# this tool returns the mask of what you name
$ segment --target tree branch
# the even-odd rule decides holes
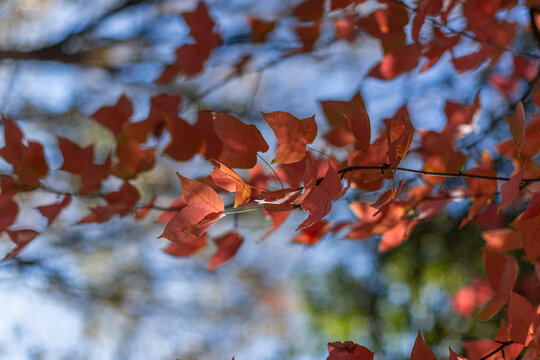
[[[399,167],[394,170],[400,171],[432,176],[443,177],[448,177],[473,178],[490,180],[499,181],[508,181],[511,179],[507,177],[482,175],[465,173],[461,172],[455,173],[449,173],[426,171],[400,167]],[[359,170],[380,170],[384,173],[384,170],[390,169],[390,166],[386,164],[382,166],[350,166],[342,169],[337,172],[343,174],[354,171]],[[528,178],[526,179],[522,179],[522,183],[540,182],[540,178]]]

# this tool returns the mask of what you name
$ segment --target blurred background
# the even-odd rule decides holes
[[[477,289],[482,287],[481,229],[477,224],[457,229],[469,201],[455,199],[441,217],[418,225],[407,242],[388,253],[377,253],[378,237],[362,241],[343,240],[344,234],[325,235],[314,247],[290,243],[296,227],[305,215],[297,213],[262,243],[257,241],[272,225],[262,214],[253,213],[237,216],[236,225],[246,238],[237,256],[214,272],[205,270],[212,248],[187,258],[175,258],[161,252],[167,242],[157,238],[165,225],[156,222],[154,211],[145,221],[117,217],[103,224],[74,224],[84,216],[92,200],[76,199],[58,221],[32,242],[15,260],[0,264],[0,359],[232,359],[322,359],[327,356],[326,343],[332,341],[352,340],[376,352],[376,359],[407,359],[419,329],[439,357],[446,358],[449,345],[463,353],[461,340],[492,337],[497,332],[500,316],[482,324],[470,318],[478,304],[470,298],[489,299],[490,294],[463,293],[461,298],[451,298],[460,289],[471,284]],[[154,82],[173,60],[175,49],[189,41],[189,29],[180,14],[197,6],[197,1],[170,0],[3,0],[0,4],[0,110],[19,124],[28,138],[43,143],[50,169],[59,169],[63,160],[55,136],[66,136],[82,145],[94,144],[102,158],[115,145],[111,133],[88,117],[99,108],[114,104],[123,93],[134,102],[134,122],[147,117],[151,97],[163,92],[182,95],[182,117],[193,123],[198,109],[227,111],[249,123],[256,123],[266,137],[272,136],[260,113],[283,109],[302,119],[315,114],[321,135],[328,129],[319,101],[324,100],[348,100],[360,90],[370,115],[374,135],[382,128],[382,122],[406,102],[416,130],[441,130],[446,122],[444,106],[447,100],[470,104],[480,89],[482,111],[459,144],[470,157],[467,167],[473,167],[485,149],[495,155],[493,146],[509,136],[506,125],[498,120],[527,88],[526,80],[501,90],[500,79],[513,71],[512,57],[504,53],[497,64],[458,74],[451,65],[449,53],[426,73],[417,69],[386,82],[365,76],[383,55],[378,41],[359,30],[351,40],[337,39],[330,14],[324,20],[321,35],[311,52],[290,54],[300,43],[292,29],[295,20],[287,14],[301,1],[210,0],[206,2],[224,43],[213,52],[202,74],[163,85]],[[156,192],[164,205],[180,196],[180,184],[174,172],[193,177],[208,175],[213,166],[199,157],[183,164],[162,156],[153,169],[136,178],[136,184],[149,197]],[[54,194],[36,192],[19,196],[21,209],[16,225],[46,228],[46,221],[32,208],[57,200]],[[527,7],[520,6],[504,15],[518,24],[513,48],[517,51],[536,52],[536,45],[529,32]],[[253,44],[248,17],[281,21],[264,42]],[[72,179],[64,172],[55,172],[45,181],[59,189],[70,188]],[[331,219],[354,220],[346,201],[336,202]],[[495,159],[496,171],[506,176],[513,171],[510,161]],[[450,17],[450,24],[458,30],[464,23],[459,5]],[[368,0],[355,10],[368,14],[381,5]],[[486,211],[485,228],[506,222]],[[454,51],[467,54],[478,44],[465,40]],[[235,72],[235,66],[247,53],[253,56],[243,72]],[[7,236],[1,235],[0,254],[5,254],[13,247]],[[373,203],[380,193],[358,194],[355,199]],[[322,152],[335,152],[320,140],[310,146]],[[0,159],[0,172],[9,174],[10,166]],[[405,164],[415,167],[421,163],[412,155]],[[115,188],[119,182],[108,178],[104,188]],[[270,162],[272,150],[263,156]]]

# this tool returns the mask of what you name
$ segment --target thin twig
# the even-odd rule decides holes
[[[450,173],[436,172],[413,169],[407,168],[399,167],[394,170],[400,171],[432,176],[443,177],[476,178],[489,180],[508,181],[511,179],[507,177],[472,174],[460,172],[456,173]],[[351,172],[357,170],[379,170],[383,171],[391,167],[384,165],[382,166],[350,166],[345,168],[338,171],[338,173],[346,173]],[[529,178],[527,179],[522,179],[523,183],[539,182],[540,178]]]

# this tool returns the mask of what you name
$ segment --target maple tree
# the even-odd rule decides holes
[[[98,200],[77,223],[104,223],[117,216],[143,219],[154,211],[164,227],[161,237],[169,241],[164,251],[173,256],[190,256],[213,243],[216,250],[207,263],[211,271],[233,258],[246,240],[236,225],[236,217],[245,212],[262,212],[273,224],[263,239],[278,229],[292,212],[304,212],[307,218],[297,225],[292,241],[314,246],[325,234],[331,233],[352,240],[363,240],[376,235],[380,237],[378,251],[387,253],[406,241],[416,226],[438,216],[453,199],[468,199],[471,205],[459,226],[491,219],[482,234],[485,244],[482,250],[486,279],[478,279],[455,294],[453,307],[462,317],[476,315],[477,321],[486,321],[503,310],[507,315],[496,338],[465,341],[466,357],[450,351],[450,359],[488,359],[501,353],[507,359],[534,359],[540,357],[540,306],[531,293],[515,291],[518,274],[525,266],[535,270],[526,274],[533,281],[540,282],[540,169],[538,164],[540,147],[540,55],[536,52],[513,47],[518,31],[527,32],[540,46],[540,2],[529,1],[524,5],[512,0],[464,1],[420,0],[413,5],[399,0],[378,0],[371,11],[357,11],[366,1],[356,0],[308,0],[290,9],[299,45],[282,54],[280,59],[311,53],[320,44],[323,24],[334,26],[335,41],[354,42],[361,31],[377,41],[383,50],[383,57],[368,72],[368,77],[388,81],[418,69],[424,73],[446,58],[458,74],[483,66],[494,69],[505,55],[512,64],[512,72],[492,72],[489,83],[511,100],[502,106],[505,116],[492,119],[491,125],[505,128],[506,137],[496,145],[496,151],[472,152],[475,142],[458,146],[482,109],[479,92],[466,104],[447,99],[444,108],[446,122],[440,131],[416,129],[407,103],[380,124],[374,124],[360,92],[344,100],[327,99],[319,102],[326,119],[323,132],[322,120],[313,116],[302,119],[279,109],[261,114],[258,124],[249,124],[231,113],[197,109],[195,118],[185,119],[179,116],[184,106],[182,93],[164,93],[153,96],[147,118],[133,122],[133,100],[124,95],[89,116],[110,132],[116,146],[103,160],[96,160],[94,145],[82,146],[66,137],[56,136],[63,161],[60,169],[50,169],[41,144],[30,140],[13,119],[3,116],[5,145],[0,150],[0,156],[11,166],[12,172],[1,174],[0,228],[15,244],[3,261],[14,259],[46,229],[12,227],[20,210],[19,197],[40,190],[59,195],[58,201],[37,207],[50,226],[75,198]],[[222,36],[204,1],[181,15],[189,28],[192,42],[176,49],[174,62],[164,69],[155,83],[168,84],[180,77],[191,78],[201,74],[217,49],[224,45]],[[180,163],[201,157],[215,168],[202,178],[190,178],[178,173],[181,196],[166,207],[158,194],[144,193],[135,181],[165,157]],[[373,352],[360,345],[347,341],[328,343],[329,360],[373,360]],[[282,19],[268,20],[249,18],[252,44],[264,42]],[[46,184],[47,177],[60,170],[81,181],[76,189],[61,189]],[[347,201],[356,220],[335,222],[329,217],[334,203]],[[419,332],[410,359],[436,359]],[[224,82],[248,70],[253,53],[240,58]],[[507,14],[518,8],[529,11],[528,24],[513,22]],[[377,192],[378,199],[372,202],[353,201],[351,194]],[[514,169],[503,174],[496,172],[495,161],[510,161]],[[121,183],[116,190],[104,192],[103,182],[112,177]],[[219,222],[226,231],[211,240],[208,230]],[[459,30],[450,25],[450,16],[457,14],[466,22]],[[457,55],[470,41],[476,44],[475,52]],[[264,135],[261,128],[269,129],[275,137]],[[318,150],[315,144],[324,144],[325,151]],[[273,159],[270,165],[261,154]],[[453,184],[448,178],[462,180]]]

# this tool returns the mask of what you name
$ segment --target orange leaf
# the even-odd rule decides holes
[[[235,208],[246,203],[250,200],[251,196],[251,187],[247,184],[244,181],[238,174],[231,169],[225,165],[216,160],[213,161],[217,167],[210,175],[215,184],[227,190],[236,192],[234,207]]]
[[[263,241],[265,239],[280,227],[285,221],[290,213],[289,211],[275,212],[273,212],[267,211],[268,217],[269,215],[272,219],[272,228],[261,237],[259,241]]]
[[[295,31],[302,43],[301,51],[309,51],[313,50],[313,47],[319,36],[320,32],[320,28],[321,22],[317,20],[313,25],[307,26],[303,25],[295,27]]]
[[[305,221],[300,224],[296,230],[308,228],[320,220],[329,213],[332,207],[331,202],[337,198],[341,194],[342,186],[341,178],[334,168],[330,164],[323,179],[319,184],[315,184],[305,191],[310,191],[305,198],[299,203],[304,210],[309,211],[309,215]]]
[[[191,210],[195,209],[203,214],[203,217],[214,212],[224,212],[224,203],[220,196],[209,186],[200,181],[194,180],[184,177],[177,172],[177,175],[181,181],[182,187],[182,194]]]
[[[348,101],[341,101],[329,100],[320,102],[324,113],[328,121],[331,126],[336,128],[342,125],[347,124],[347,116],[358,113],[361,109],[365,109],[364,101],[359,93],[357,93]]]
[[[421,51],[422,47],[418,44],[414,44],[402,46],[391,53],[387,53],[380,62],[379,64],[372,68],[368,74],[369,76],[383,80],[390,80],[403,73],[412,70],[418,65],[418,61],[421,55]]]
[[[166,127],[172,139],[163,152],[178,161],[186,161],[192,158],[195,154],[204,152],[204,143],[199,129],[180,118],[167,116],[165,119],[166,121]]]
[[[413,139],[414,133],[414,129],[407,110],[405,106],[402,106],[396,113],[393,118],[387,122],[388,126],[388,158],[393,168],[396,169],[399,165],[405,155],[406,154]]]
[[[203,1],[200,1],[195,10],[191,12],[184,12],[182,15],[184,19],[190,28],[190,34],[195,40],[197,44],[199,44],[205,48],[210,50],[218,46],[220,42],[220,34],[214,31],[215,23],[208,13],[208,9]]]
[[[202,45],[196,44],[186,44],[176,50],[176,59],[174,63],[166,68],[157,81],[159,83],[165,84],[171,82],[180,72],[188,76],[188,77],[199,73],[203,70],[205,62],[207,61],[210,55],[210,50]]]
[[[256,43],[257,42],[264,42],[269,32],[273,30],[276,24],[276,21],[265,22],[255,18],[251,18],[249,21],[251,26],[252,38],[252,42]]]
[[[265,210],[269,212],[278,212],[289,211],[293,209],[301,193],[301,190],[296,190],[289,188],[272,191],[264,191],[264,200],[257,199],[256,202],[263,205]]]
[[[519,193],[521,181],[522,181],[525,168],[522,168],[521,170],[515,173],[511,176],[509,181],[501,185],[501,195],[503,199],[499,205],[497,211],[499,214],[507,206],[512,203]]]
[[[428,345],[424,341],[420,331],[419,331],[413,347],[411,354],[411,360],[437,360],[434,354]]]
[[[197,238],[202,236],[208,229],[226,215],[224,212],[215,212],[207,215],[196,224],[192,226],[188,227],[183,230],[190,233]]]
[[[463,357],[456,353],[449,347],[450,354],[449,359],[450,360],[468,360],[464,357]]]
[[[93,145],[82,148],[77,144],[66,138],[58,137],[58,143],[64,159],[61,169],[62,170],[75,174],[82,174],[85,167],[93,163],[94,158],[93,149]]]
[[[196,238],[192,236],[186,241],[182,241],[172,242],[164,251],[169,254],[173,256],[188,256],[194,253],[202,248],[206,246],[206,234],[204,234],[200,237]]]
[[[52,224],[62,209],[63,209],[71,203],[72,197],[70,194],[64,196],[63,200],[59,203],[36,207],[42,215],[48,219],[48,226],[52,225]]]
[[[514,287],[517,271],[517,263],[514,257],[504,257],[496,254],[490,253],[484,249],[483,254],[484,260],[484,264],[490,285],[495,293],[494,299],[482,310],[478,316],[481,321],[485,321],[492,317],[496,313],[506,304]]]
[[[379,244],[378,251],[383,252],[391,250],[399,245],[408,238],[411,231],[416,224],[419,218],[414,218],[412,219],[402,219],[394,226],[387,230],[382,233],[383,235]]]
[[[524,107],[521,101],[519,101],[516,106],[514,113],[509,115],[505,117],[509,125],[513,138],[514,142],[519,150],[519,155],[523,150],[525,139],[525,114]]]
[[[131,116],[133,111],[131,101],[124,95],[122,95],[116,104],[112,106],[107,106],[100,109],[90,116],[95,120],[112,131],[115,136],[122,132],[124,124],[128,122],[128,120]]]
[[[370,120],[367,112],[364,107],[357,109],[357,112],[347,117],[348,124],[352,132],[358,143],[358,151],[367,151],[370,144],[371,134]]]
[[[17,256],[23,248],[27,246],[39,233],[33,230],[20,230],[10,231],[8,230],[7,232],[12,241],[17,245],[14,249],[3,258],[2,261],[5,261],[13,258]]]
[[[45,160],[43,146],[36,142],[28,141],[26,146],[23,142],[23,134],[14,121],[12,121],[3,115],[4,127],[5,146],[0,150],[0,154],[6,161],[12,165],[13,171],[19,178],[23,182],[28,186],[38,186],[38,180],[47,174],[48,170],[48,166]]]
[[[17,204],[13,200],[11,194],[4,194],[0,196],[0,232],[2,232],[10,226],[14,222],[18,212],[18,208]]]
[[[269,149],[268,145],[255,125],[248,125],[234,117],[224,113],[212,113],[213,119],[213,127],[218,137],[224,144],[224,148],[218,160],[232,168],[251,168],[257,163],[257,152],[265,152]]]
[[[116,151],[116,155],[119,160],[112,170],[113,175],[126,180],[135,178],[140,172],[144,172],[150,170],[154,165],[156,149],[142,149],[137,141],[131,140],[122,135],[118,140]]]
[[[87,223],[94,222],[101,223],[109,220],[112,216],[116,215],[125,216],[131,212],[133,208],[140,198],[140,194],[137,188],[127,181],[125,181],[120,190],[106,194],[104,197],[108,205],[91,208],[91,214],[79,221],[79,223]]]
[[[293,15],[303,21],[315,21],[320,20],[324,12],[324,0],[308,0],[303,2],[294,9]]]
[[[393,189],[391,189],[382,194],[379,198],[375,203],[371,204],[372,207],[379,210],[372,216],[375,216],[385,209],[388,206],[394,201],[399,194],[400,191],[406,179],[402,179],[399,183],[398,188],[397,190]]]
[[[241,245],[243,240],[237,232],[233,231],[221,237],[214,240],[214,241],[218,248],[218,250],[211,258],[208,265],[208,270],[212,270],[219,266],[228,260],[235,255]]]
[[[502,229],[494,229],[488,230],[482,233],[482,236],[486,242],[485,248],[491,252],[499,253],[503,253],[507,251],[517,249],[522,247],[522,234],[510,228],[504,228]]]
[[[93,146],[82,148],[75,143],[68,139],[59,137],[58,139],[59,147],[62,153],[64,160],[61,170],[63,170],[74,174],[81,175],[81,179],[82,183],[79,192],[82,194],[86,194],[94,192],[101,184],[103,179],[104,179],[110,174],[111,166],[110,157],[108,157],[103,164],[94,164]]]
[[[224,144],[219,138],[214,130],[213,126],[212,113],[208,111],[200,110],[198,113],[198,120],[194,125],[195,129],[196,127],[202,135],[205,143],[205,150],[203,155],[208,159],[217,159],[220,155],[223,150]]]
[[[329,355],[325,360],[373,360],[374,353],[365,347],[357,344],[351,341],[346,341],[344,342],[338,342],[328,343],[328,349]]]
[[[165,238],[173,242],[188,243],[194,242],[197,238],[192,234],[186,231],[188,228],[196,225],[204,219],[209,214],[197,210],[197,208],[186,206],[176,213],[169,221],[160,237]]]
[[[509,334],[510,340],[527,346],[534,338],[534,333],[535,323],[539,318],[535,309],[526,298],[514,292],[512,292],[509,303],[507,312],[508,318]]]
[[[316,222],[310,226],[301,230],[303,231],[293,239],[293,242],[299,243],[303,243],[307,245],[313,245],[317,243],[331,228],[329,223],[323,220]]]
[[[140,143],[144,143],[146,140],[149,133],[151,133],[158,137],[162,134],[165,124],[166,117],[176,118],[180,107],[180,95],[173,95],[161,94],[151,98],[151,103],[150,112],[148,118],[142,121],[133,123],[128,123],[124,125],[124,131],[127,136]]]
[[[306,153],[306,145],[311,143],[315,140],[317,133],[317,127],[314,116],[301,120],[286,112],[279,111],[270,113],[262,113],[265,119],[274,132],[278,141],[278,149],[275,158],[272,162],[287,164],[297,162],[303,159]]]

